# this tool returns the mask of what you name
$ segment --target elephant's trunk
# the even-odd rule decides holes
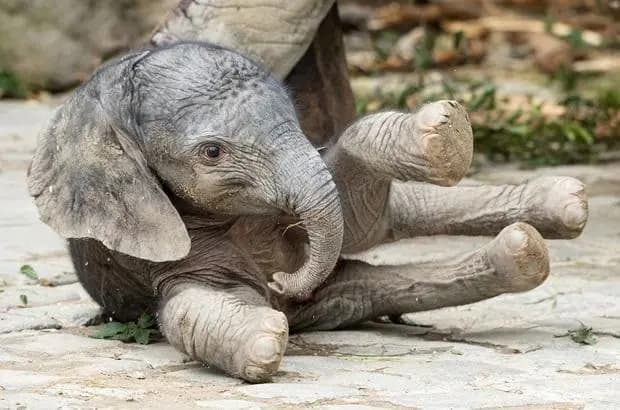
[[[285,187],[283,208],[300,218],[306,229],[309,242],[309,250],[306,261],[295,273],[275,273],[270,286],[275,292],[299,301],[307,300],[315,289],[322,283],[333,270],[339,258],[343,237],[343,218],[337,189],[325,164],[316,150],[304,139],[309,149],[300,152],[299,146],[289,151],[280,165],[279,178],[283,178],[281,186]]]

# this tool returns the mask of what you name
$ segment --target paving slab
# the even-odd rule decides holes
[[[354,410],[399,408],[458,409],[620,409],[620,164],[523,170],[510,166],[483,168],[463,183],[518,183],[540,175],[557,174],[575,176],[589,184],[591,218],[582,236],[572,241],[548,241],[552,263],[552,275],[541,287],[522,294],[505,295],[471,305],[406,315],[407,325],[368,323],[343,331],[305,333],[292,336],[279,372],[270,384],[250,385],[193,361],[164,342],[144,346],[89,338],[85,325],[98,319],[99,309],[77,282],[64,242],[53,231],[38,221],[37,213],[27,193],[25,170],[41,125],[52,112],[54,104],[0,101],[0,409],[101,408],[157,409],[228,408],[238,409],[309,408]],[[472,250],[490,239],[437,236],[406,240],[352,256],[375,264],[416,262]],[[565,334],[582,323],[591,328],[598,341],[593,345],[579,345]],[[23,264],[31,265],[39,276],[34,280],[19,272]]]

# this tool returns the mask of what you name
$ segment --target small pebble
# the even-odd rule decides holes
[[[144,373],[140,371],[137,371],[130,374],[129,377],[136,379],[142,380],[146,378],[146,377]]]

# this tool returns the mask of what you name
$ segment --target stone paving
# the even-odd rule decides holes
[[[552,258],[552,274],[543,286],[524,294],[508,295],[471,305],[406,316],[409,325],[367,324],[351,330],[292,335],[287,354],[272,384],[249,385],[192,361],[163,342],[143,346],[88,338],[93,329],[84,326],[97,317],[98,309],[76,281],[63,241],[39,221],[25,188],[25,169],[41,124],[50,115],[53,104],[0,102],[0,409],[107,408],[226,408],[243,409],[312,407],[326,409],[425,408],[620,409],[620,164],[520,171],[510,167],[485,168],[473,177],[485,182],[518,182],[537,174],[559,173],[580,177],[589,184],[591,217],[583,235],[575,241],[549,241]],[[359,257],[373,263],[400,263],[430,258],[448,251],[456,253],[479,246],[489,238],[430,237],[408,240],[373,250]],[[576,344],[570,337],[556,337],[581,324],[591,326],[599,342],[593,345]],[[30,279],[18,271],[23,264],[31,264],[39,275],[39,280]]]

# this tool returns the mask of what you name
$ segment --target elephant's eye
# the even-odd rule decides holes
[[[215,159],[219,158],[221,154],[221,150],[219,146],[215,145],[209,145],[204,148],[204,152],[207,157],[211,159]]]

